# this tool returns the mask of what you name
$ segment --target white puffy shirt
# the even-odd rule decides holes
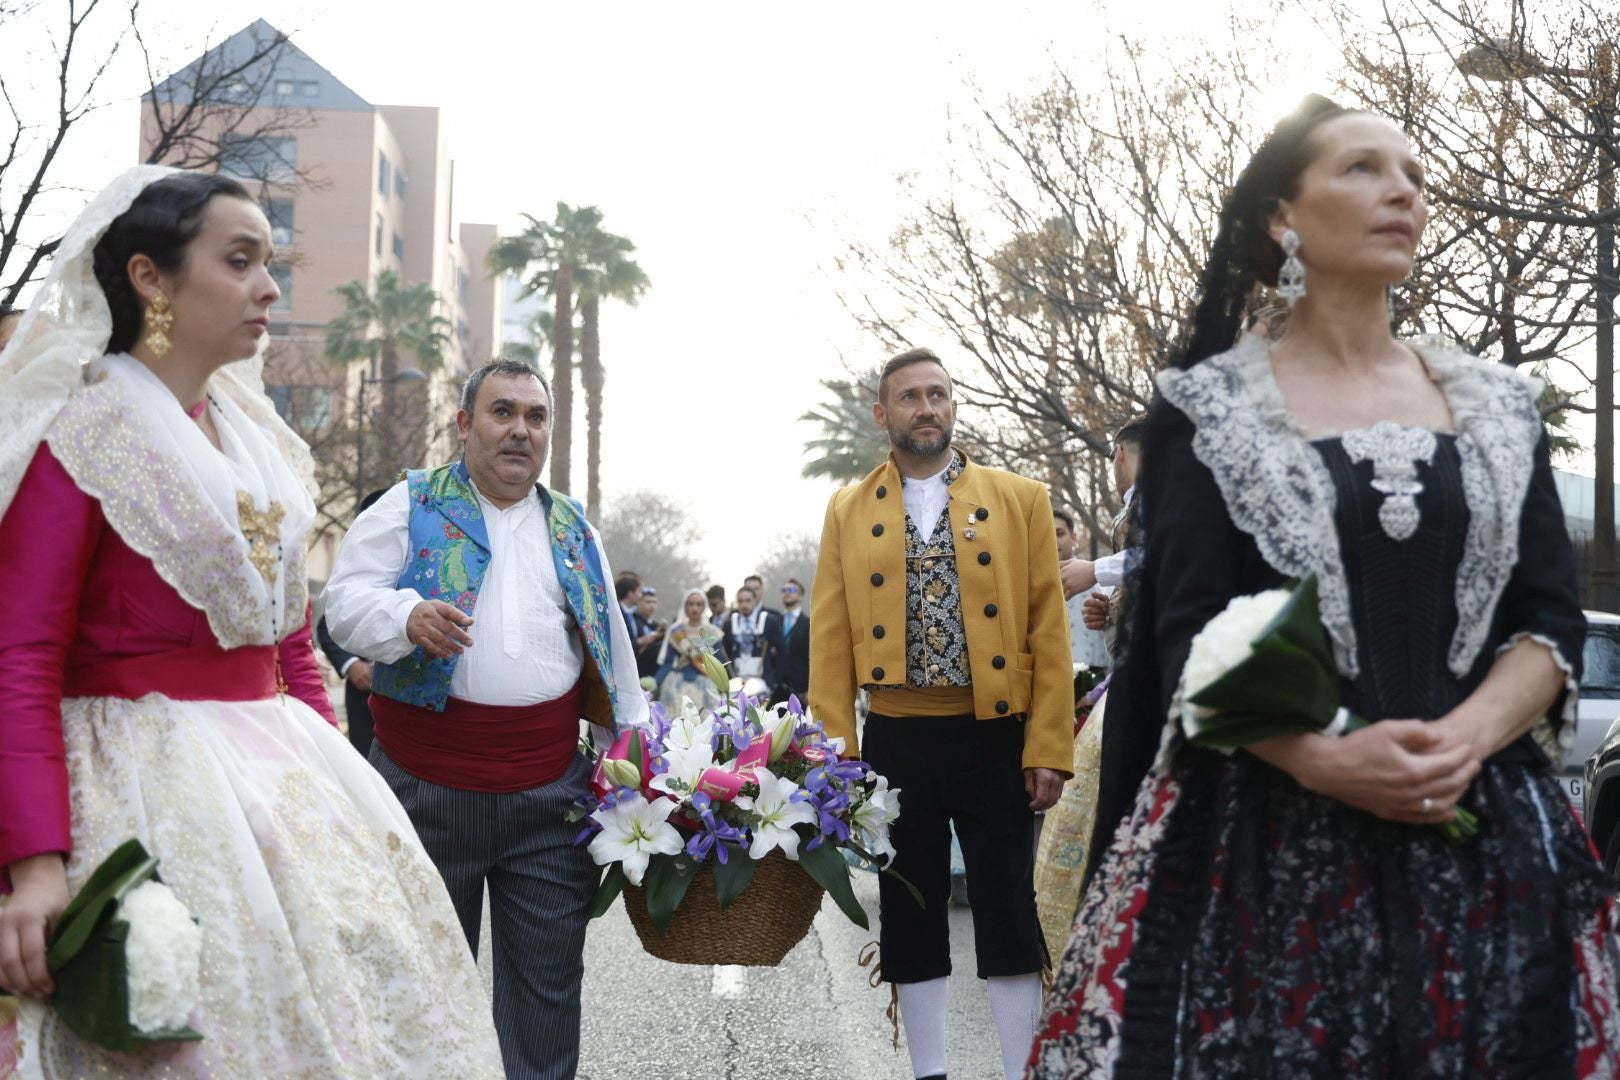
[[[466,701],[503,706],[532,704],[557,699],[576,684],[583,668],[583,647],[556,571],[543,503],[537,493],[503,510],[478,494],[492,554],[467,632],[474,642],[461,656],[452,677],[450,695]],[[406,483],[398,483],[355,521],[344,540],[324,596],[324,615],[333,638],[349,652],[387,664],[411,654],[415,647],[405,635],[410,612],[425,599],[414,589],[394,587],[410,556],[409,524],[410,504]],[[620,722],[646,722],[646,704],[637,680],[634,653],[623,618],[610,606],[605,617],[610,638]],[[595,541],[606,580],[612,581],[612,572],[598,537]]]

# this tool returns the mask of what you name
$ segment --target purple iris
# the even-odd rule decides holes
[[[711,797],[698,791],[689,798],[690,806],[699,818],[701,830],[688,841],[685,852],[697,862],[702,862],[713,849],[721,865],[727,863],[729,855],[726,843],[741,843],[744,839],[743,833],[737,828],[718,818],[714,812]]]

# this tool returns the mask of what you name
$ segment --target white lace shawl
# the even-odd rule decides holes
[[[1193,452],[1214,476],[1235,526],[1253,538],[1264,561],[1286,577],[1317,574],[1324,627],[1330,636],[1341,673],[1353,679],[1359,671],[1349,594],[1334,517],[1335,493],[1327,468],[1285,406],[1271,367],[1269,344],[1247,335],[1237,347],[1186,370],[1167,370],[1158,376],[1159,390],[1194,423]],[[1458,624],[1448,651],[1448,668],[1460,679],[1473,667],[1519,554],[1520,515],[1534,465],[1534,450],[1543,432],[1534,383],[1505,366],[1473,357],[1445,339],[1430,337],[1407,341],[1446,398],[1454,418],[1469,522],[1455,589]]]

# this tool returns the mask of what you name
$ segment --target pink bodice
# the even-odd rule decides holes
[[[108,525],[96,500],[82,492],[44,444],[40,445],[0,526],[0,595],[6,598],[9,617],[0,620],[0,861],[0,870],[27,855],[70,851],[69,798],[60,709],[66,673],[120,661],[220,648],[204,613],[188,604],[157,572],[150,560],[131,549]],[[314,655],[307,609],[303,626],[276,646],[281,675],[289,691],[336,724]],[[207,675],[185,697],[208,699]],[[221,698],[240,698],[230,687],[220,686]]]

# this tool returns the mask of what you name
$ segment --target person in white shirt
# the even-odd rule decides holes
[[[1140,462],[1141,443],[1144,426],[1143,421],[1131,421],[1120,428],[1115,437],[1112,467],[1116,489],[1122,499],[1122,507],[1112,526],[1114,551],[1111,555],[1094,560],[1071,558],[1062,564],[1061,573],[1066,599],[1101,587],[1110,591],[1093,593],[1083,603],[1083,621],[1088,628],[1101,629],[1109,619],[1111,593],[1124,582],[1126,572],[1128,517],[1135,490],[1135,480]]]
[[[583,940],[598,873],[563,814],[587,790],[591,766],[576,750],[581,717],[605,734],[622,725],[648,722],[626,622],[608,598],[612,573],[596,532],[575,500],[538,484],[551,429],[551,394],[537,373],[525,364],[501,359],[478,369],[467,379],[456,420],[465,451],[461,460],[435,469],[412,471],[355,521],[343,544],[324,598],[329,630],[343,648],[374,659],[372,709],[376,727],[370,760],[400,799],[448,888],[475,956],[486,882],[494,937],[494,1015],[508,1076],[572,1078],[578,1063]]]

